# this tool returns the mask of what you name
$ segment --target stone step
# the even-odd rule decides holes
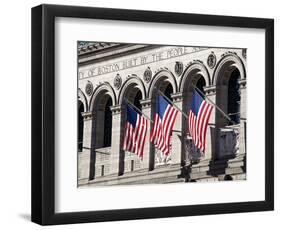
[[[94,180],[88,182],[88,186],[93,185],[98,185],[96,186],[105,185],[130,184],[139,184],[160,183],[167,183],[171,182],[176,181],[179,179],[179,175],[181,174],[181,171],[179,167],[170,167],[165,169],[163,168],[157,168],[151,171],[136,171],[123,174],[125,175],[118,176],[114,175],[110,175],[102,177],[95,178]],[[183,179],[185,178],[180,178]]]

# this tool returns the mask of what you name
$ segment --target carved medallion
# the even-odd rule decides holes
[[[207,62],[208,65],[211,69],[215,67],[216,63],[216,57],[213,51],[208,57]]]
[[[152,72],[149,66],[145,71],[143,77],[143,78],[145,82],[149,83],[152,77]]]
[[[91,96],[93,93],[93,85],[89,80],[87,84],[86,83],[85,91],[88,96]]]
[[[183,63],[181,62],[176,62],[175,67],[175,73],[179,76],[182,74],[183,70]]]
[[[120,89],[120,88],[122,84],[122,79],[120,75],[118,74],[117,74],[114,79],[114,86],[117,90]]]

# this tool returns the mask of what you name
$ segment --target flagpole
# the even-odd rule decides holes
[[[201,95],[202,96],[204,95],[207,100],[214,106],[215,106],[218,111],[222,113],[225,118],[228,118],[226,119],[234,124],[236,123],[234,122],[233,122],[229,116],[220,108],[210,99],[205,95],[204,94],[201,90],[194,85],[192,85]]]
[[[184,117],[188,118],[188,115],[185,113],[176,105],[162,92],[155,87],[153,88],[156,89],[158,92],[159,93],[169,102],[180,112],[184,115]]]
[[[125,100],[124,98],[125,102],[131,106],[140,113],[147,119],[152,123],[155,123],[146,115],[138,108],[130,102],[125,98]]]

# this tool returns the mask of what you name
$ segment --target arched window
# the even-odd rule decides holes
[[[203,93],[204,93],[205,96],[204,87],[206,86],[206,82],[203,76],[202,76],[197,80],[196,87]],[[204,95],[201,95],[201,92],[200,95],[202,96]]]
[[[240,74],[238,69],[235,69],[231,74],[228,84],[228,94],[227,111],[232,121],[236,124],[240,123],[240,99],[241,101],[239,86],[238,80],[240,79]]]
[[[112,115],[111,106],[115,104],[115,99],[114,94],[107,90],[102,88],[98,93],[94,94],[94,96],[91,107],[92,109],[92,119],[93,123],[92,124],[91,151],[90,168],[90,172],[89,179],[92,180],[97,177],[107,175],[108,171],[108,164],[107,159],[109,158],[110,148],[112,144],[111,142],[112,136]]]
[[[111,146],[111,142],[112,126],[112,113],[110,108],[112,105],[112,100],[109,96],[105,105],[104,114],[104,134],[103,143],[103,147],[109,147]]]
[[[183,91],[184,98],[183,99],[183,107],[186,114],[189,114],[191,109],[192,101],[193,91],[196,90],[201,97],[205,98],[205,94],[204,87],[206,86],[206,82],[204,77],[200,74],[196,74],[194,75],[190,75],[190,80],[191,84],[185,83],[185,91]],[[193,163],[198,162],[202,159],[203,155],[203,153],[194,145],[194,141],[192,139],[190,135],[188,119],[184,119],[182,129],[183,127],[183,132],[188,134],[185,140],[185,154],[184,158],[186,162],[192,161]],[[194,86],[195,84],[196,88],[194,88],[193,84]]]
[[[108,95],[104,94],[106,95],[100,95],[97,101],[97,105],[94,110],[94,118],[95,124],[94,122],[93,130],[95,137],[93,138],[95,147],[97,149],[101,148],[110,147],[111,145],[112,124],[112,116],[111,107],[113,103],[112,98]]]
[[[79,99],[78,104],[78,117],[77,115],[78,121],[78,150],[80,153],[83,149],[83,131],[84,125],[82,113],[84,112],[84,108],[83,104]]]
[[[140,110],[141,110],[141,105],[140,101],[142,98],[142,94],[140,90],[138,90],[136,96],[135,96],[133,104]]]
[[[171,84],[168,84],[166,87],[166,88],[163,93],[166,95],[164,96],[166,96],[171,100],[172,100],[171,95],[173,92],[173,88]]]
[[[119,175],[130,172],[134,171],[140,168],[140,160],[137,155],[128,151],[122,151],[120,155],[119,171]],[[129,103],[134,105],[135,107],[141,111],[142,111],[141,100],[143,99],[142,92],[135,84],[131,84],[125,89],[124,93],[124,97]],[[126,122],[127,118],[126,108],[127,104],[123,100],[122,107],[122,115],[123,113],[121,127],[125,127]],[[122,128],[121,135],[124,139],[125,133],[125,128]]]
[[[153,151],[150,157],[151,157],[150,164],[150,170],[152,170],[158,165],[169,164],[171,161],[171,156],[166,156],[157,148],[153,144]],[[157,88],[171,101],[172,101],[171,93],[172,95],[173,93],[173,88],[171,83],[166,81],[162,81]],[[156,103],[156,99],[159,94],[160,96],[159,92],[155,91],[155,93],[153,96],[152,112],[153,116],[155,115]],[[171,134],[172,136],[172,131]],[[171,149],[171,144],[170,147]]]
[[[237,131],[238,127],[236,125],[240,123],[240,90],[239,81],[241,78],[239,69],[231,62],[224,64],[219,71],[217,76],[216,95],[216,103],[219,108],[230,117],[230,120],[228,119],[220,113],[216,112],[216,138],[217,140],[215,148],[215,159],[224,159],[233,158],[237,152],[238,148],[236,148],[237,144]]]

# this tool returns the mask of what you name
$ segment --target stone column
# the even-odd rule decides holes
[[[216,151],[216,145],[217,139],[216,141],[217,136],[216,131],[216,115],[217,111],[215,107],[214,106],[209,120],[209,123],[207,128],[206,141],[205,158],[203,159],[208,160],[214,159]],[[206,97],[212,101],[214,103],[216,103],[216,90],[215,86],[211,86],[209,87],[205,87],[204,90],[206,94]]]
[[[110,174],[114,174],[114,175],[118,176],[120,172],[120,169],[122,162],[120,162],[121,156],[122,147],[121,144],[121,128],[122,130],[121,123],[121,105],[111,106],[112,116],[112,138],[111,145],[110,168]]]
[[[150,141],[150,136],[151,130],[153,126],[153,122],[152,124],[149,120],[148,123],[148,125],[146,138],[144,148],[144,152],[142,164],[142,168],[145,170],[149,170],[150,166],[149,168],[151,158],[152,150],[152,144]],[[140,102],[142,106],[142,111],[144,115],[145,115],[152,120],[151,102],[151,99],[143,99],[145,100],[141,100]],[[154,158],[153,159],[154,161]]]
[[[239,143],[239,154],[245,154],[247,150],[246,149],[246,126],[247,122],[246,117],[247,116],[246,112],[246,96],[247,98],[246,91],[246,79],[242,79],[239,81],[240,89],[240,94],[241,98],[240,103],[240,124]]]
[[[92,113],[90,112],[83,112],[82,115],[84,120],[83,139],[83,149],[81,153],[79,153],[78,158],[78,176],[79,184],[81,184],[85,183],[89,180],[90,166],[91,145],[92,131]]]
[[[83,138],[83,152],[85,149],[89,149],[91,148],[92,130],[92,118],[93,120],[92,112],[84,112],[82,114],[84,121]]]
[[[183,143],[184,137],[183,130],[183,119],[188,119],[183,116],[181,112],[178,112],[177,118],[176,118],[172,133],[171,142],[172,145],[171,150],[171,154],[172,162],[173,166],[178,166],[179,168],[181,167],[182,159],[182,155],[184,151],[184,147]],[[183,111],[183,96],[181,92],[180,93],[176,93],[172,94],[171,95],[173,102],[179,109]]]

